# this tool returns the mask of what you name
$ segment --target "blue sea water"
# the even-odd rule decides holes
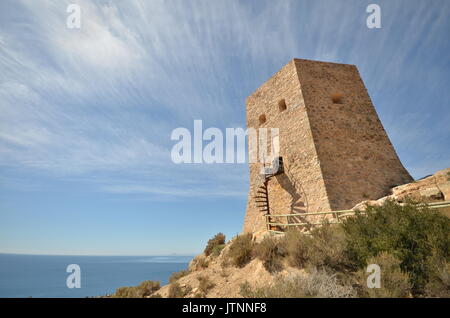
[[[186,269],[193,256],[69,256],[0,254],[0,297],[84,297],[106,295],[114,292],[116,288],[124,286],[134,286],[145,280],[160,280],[162,285],[166,284],[170,275],[174,272]],[[65,271],[69,264],[76,264],[80,266],[81,272],[81,288],[68,288],[65,281],[70,274]]]

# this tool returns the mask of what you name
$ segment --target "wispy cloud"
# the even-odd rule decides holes
[[[383,30],[370,30],[365,27],[365,1],[356,1],[351,9],[339,2],[321,1],[283,1],[275,5],[267,1],[162,1],[134,1],[120,2],[79,0],[82,11],[82,26],[80,30],[66,29],[67,5],[74,1],[3,1],[0,8],[0,164],[4,171],[40,173],[44,175],[78,178],[94,184],[98,190],[117,193],[148,193],[177,196],[203,194],[230,196],[238,193],[232,189],[244,189],[247,175],[245,164],[231,168],[219,165],[214,167],[189,165],[175,166],[170,161],[170,133],[173,128],[192,125],[193,119],[203,119],[206,125],[222,127],[244,124],[245,112],[244,98],[293,56],[357,64],[389,133],[401,156],[416,177],[428,170],[416,166],[442,168],[449,163],[442,155],[444,146],[448,144],[448,121],[445,117],[449,94],[444,92],[449,83],[448,59],[442,58],[442,50],[449,46],[447,33],[449,5],[446,1],[438,2],[441,6],[430,10],[426,3],[380,1],[383,11]],[[98,182],[97,174],[108,174],[109,184]],[[413,147],[420,144],[423,153],[415,153]],[[177,186],[167,185],[167,180],[176,180]],[[236,177],[226,179],[230,173]]]

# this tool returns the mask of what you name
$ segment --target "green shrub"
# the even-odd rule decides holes
[[[356,293],[352,286],[342,284],[337,278],[336,274],[332,274],[325,270],[318,270],[314,269],[307,275],[299,275],[292,277],[275,279],[275,283],[262,287],[253,288],[246,282],[240,286],[240,294],[246,298],[303,298],[307,297],[326,298],[344,298],[355,297]]]
[[[383,206],[377,207],[369,206],[363,214],[358,213],[353,217],[344,221],[343,228],[347,236],[347,255],[361,268],[365,267],[369,259],[383,252],[387,252],[400,260],[400,268],[409,274],[413,295],[419,295],[423,293],[433,271],[432,263],[436,260],[448,261],[450,245],[450,220],[439,213],[427,208],[418,208],[416,204],[410,203],[402,206],[388,200]]]
[[[288,255],[288,261],[291,266],[302,268],[306,266],[308,259],[308,248],[312,243],[313,241],[311,237],[296,230],[291,230],[286,233],[282,243],[284,246]]]
[[[438,212],[447,217],[450,218],[450,207],[444,207],[446,208],[441,208],[437,209]]]
[[[356,267],[347,256],[347,241],[345,233],[340,225],[331,225],[326,223],[318,228],[314,229],[311,233],[311,239],[307,248],[308,265],[315,267],[322,268],[322,267],[334,270],[341,271],[349,269],[353,269]]]
[[[224,234],[222,233],[218,233],[211,239],[207,242],[207,245],[204,250],[204,254],[207,256],[209,256],[213,251],[216,246],[225,244],[225,240],[226,238]]]
[[[295,230],[292,230],[286,233],[283,243],[287,252],[289,264],[298,268],[311,267],[326,268],[336,270],[345,270],[354,268],[355,266],[347,256],[346,250],[347,244],[345,233],[341,227],[328,224],[324,225],[311,231],[311,235],[307,235]]]
[[[228,257],[230,258],[232,265],[239,267],[245,266],[252,258],[254,244],[252,238],[252,233],[246,233],[248,234],[239,235],[234,239],[231,245],[228,253]]]
[[[178,272],[175,272],[170,276],[169,281],[171,283],[175,282],[179,279],[189,274],[189,271],[187,270],[182,270]]]
[[[215,286],[215,284],[206,276],[199,276],[197,278],[199,282],[199,290],[202,295],[206,295],[209,290]]]
[[[448,298],[450,297],[450,263],[446,262],[439,258],[433,257],[432,256],[430,264],[431,263],[432,270],[430,274],[429,279],[425,287],[425,296],[429,297]]]
[[[278,272],[283,268],[282,263],[282,259],[286,254],[286,250],[283,245],[280,241],[271,236],[266,236],[260,243],[256,245],[255,249],[255,253],[256,257],[263,261],[263,264],[267,271],[271,273]]]
[[[385,252],[383,252],[377,256],[369,258],[367,264],[377,264],[380,268],[380,288],[368,288],[367,279],[370,273],[367,273],[365,269],[360,270],[359,273],[361,289],[359,294],[363,297],[380,298],[395,298],[408,297],[411,293],[410,282],[409,275],[401,270],[400,265],[400,260],[393,256]]]
[[[213,247],[211,254],[212,256],[216,257],[220,255],[225,246],[225,244],[219,244],[221,245],[217,245]]]

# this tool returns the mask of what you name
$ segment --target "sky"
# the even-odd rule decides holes
[[[247,164],[174,164],[169,154],[175,142],[169,138],[174,128],[185,127],[192,130],[194,120],[201,119],[204,127],[245,127],[245,98],[293,58],[301,58],[357,65],[381,120],[402,162],[414,178],[420,178],[450,166],[450,57],[450,1],[375,0],[307,1],[219,0],[117,1],[39,1],[1,0],[0,5],[0,253],[112,255],[191,255],[201,252],[209,238],[221,231],[230,238],[242,230],[249,181]],[[372,2],[381,7],[381,29],[368,29],[366,8]],[[77,3],[81,9],[81,29],[67,28],[67,5]]]

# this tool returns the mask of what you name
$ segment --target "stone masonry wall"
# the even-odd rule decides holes
[[[288,174],[279,175],[271,179],[268,185],[271,214],[284,214],[305,212],[309,210],[330,210],[329,205],[313,139],[297,72],[295,62],[291,61],[253,94],[247,98],[247,126],[257,128],[279,128],[280,154],[283,158],[285,167],[290,167],[289,172],[295,172],[295,178]],[[264,213],[259,211],[253,198],[260,183],[259,173],[260,163],[250,163],[250,190],[248,196],[247,210],[244,227],[244,232],[255,232],[266,228],[265,224]],[[287,109],[280,112],[278,104],[284,98]],[[259,123],[260,115],[266,115],[266,121],[263,125]]]
[[[283,158],[286,173],[273,177],[268,184],[270,211],[272,215],[336,210],[350,208],[359,202],[369,198],[373,199],[383,196],[394,185],[410,182],[411,178],[400,162],[380,122],[363,83],[355,66],[295,59],[290,62],[247,98],[247,126],[257,128],[279,128],[280,154]],[[266,229],[264,214],[256,206],[254,197],[261,182],[259,174],[261,163],[250,163],[250,186],[244,228],[244,232],[258,232]],[[310,221],[315,218],[280,218],[276,221],[288,222]],[[332,93],[343,97],[338,103],[334,103],[331,97]],[[279,104],[283,99],[286,105],[286,110],[280,109]],[[260,116],[265,115],[266,121],[260,124]]]
[[[301,60],[296,60],[297,67],[314,141],[320,162],[330,204],[332,210],[347,209],[366,199],[375,199],[385,196],[392,187],[413,181],[411,177],[401,163],[380,121],[356,66],[352,65],[329,63]],[[338,103],[333,103],[331,94],[338,94],[342,100]]]

